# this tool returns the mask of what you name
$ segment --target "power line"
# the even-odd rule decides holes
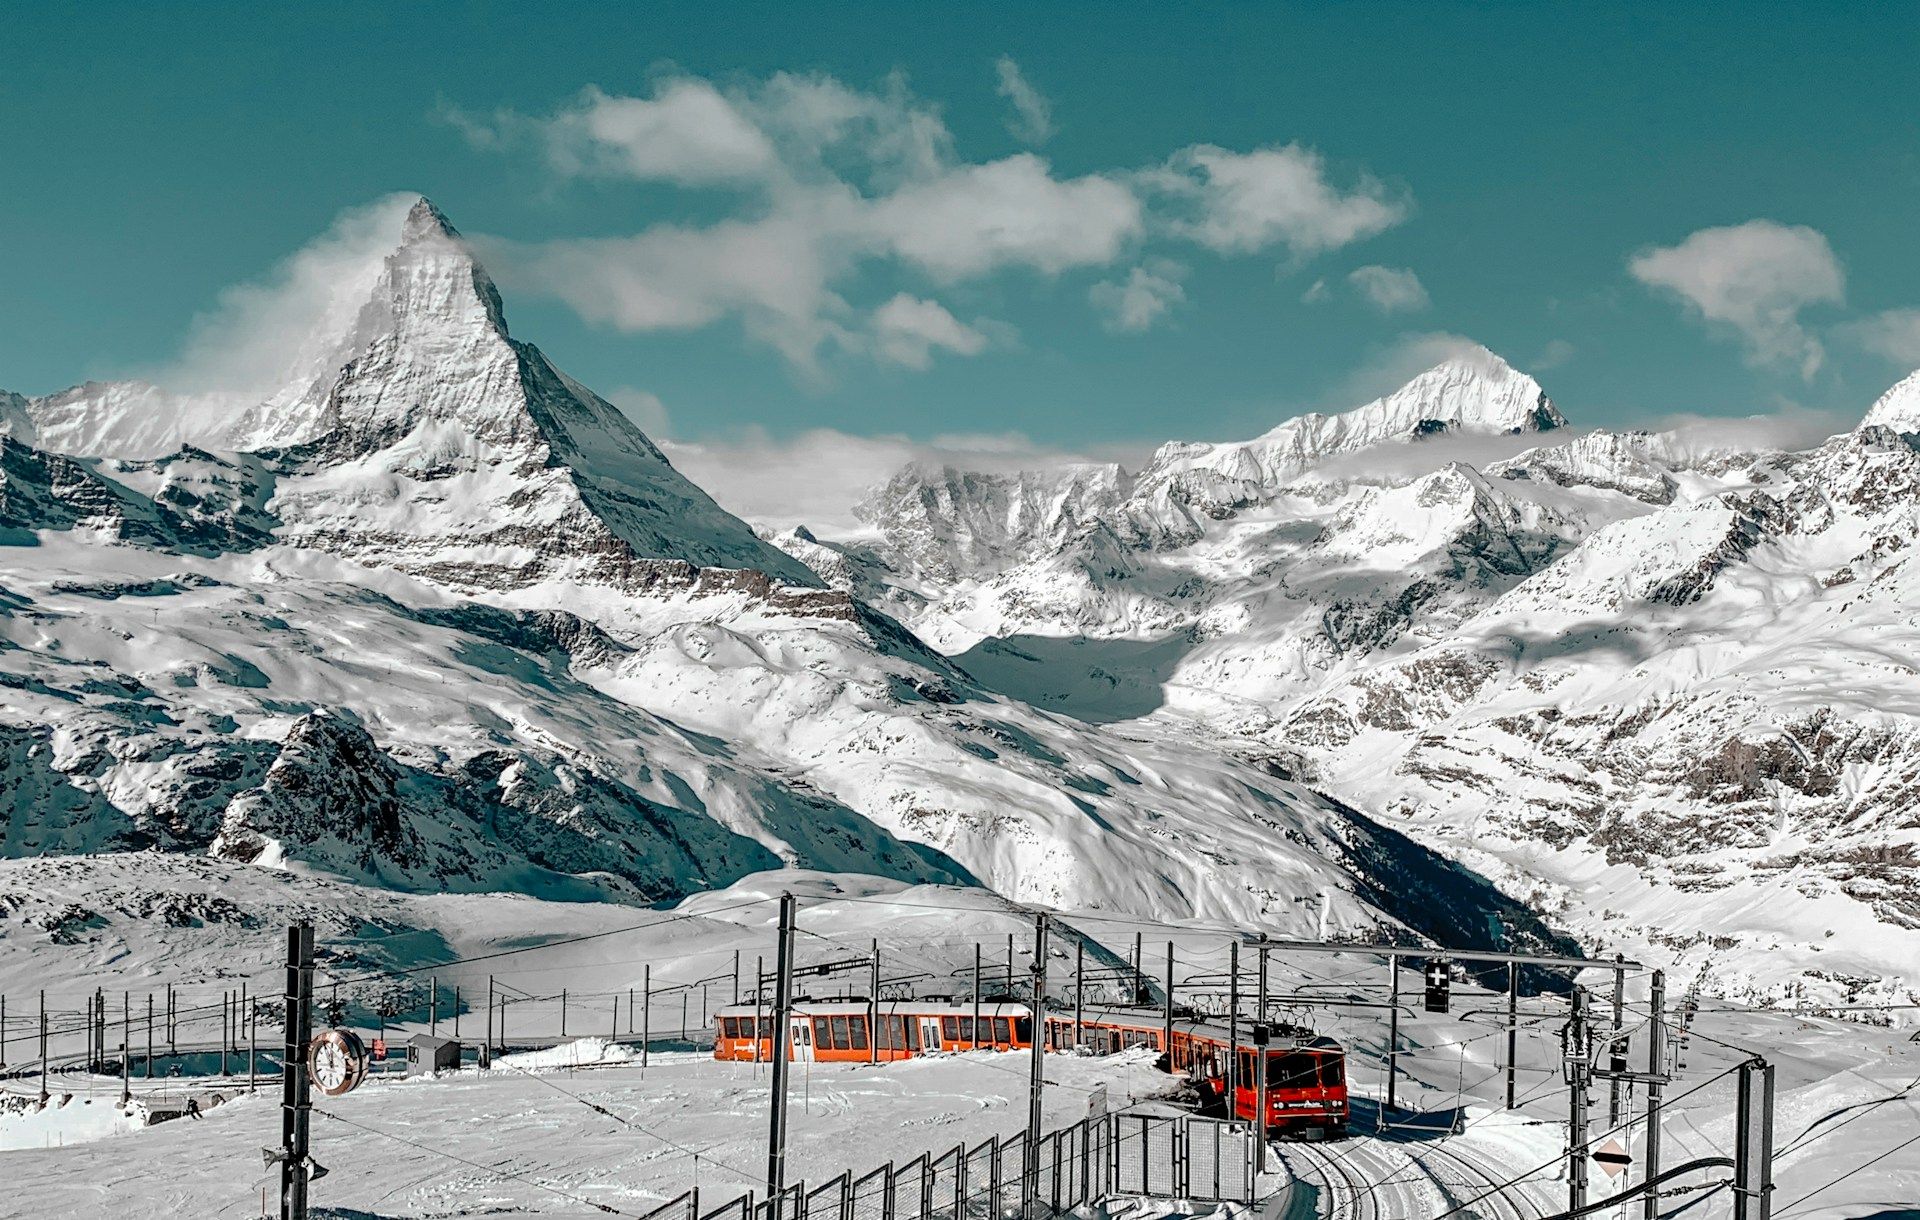
[[[1785,1205],[1786,1208],[1791,1208],[1843,1181],[1917,1142],[1920,1142],[1920,1132],[1901,1143],[1821,1185]]]

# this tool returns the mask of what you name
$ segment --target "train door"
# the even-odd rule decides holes
[[[921,1048],[929,1051],[941,1049],[941,1023],[938,1017],[923,1017],[918,1018]]]
[[[791,1058],[795,1061],[812,1062],[815,1057],[812,1039],[812,1024],[809,1018],[795,1017],[790,1020],[790,1037],[792,1049]]]

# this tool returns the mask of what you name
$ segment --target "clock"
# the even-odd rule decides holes
[[[352,1091],[364,1080],[368,1066],[368,1055],[360,1038],[352,1031],[339,1028],[330,1028],[316,1035],[309,1045],[306,1060],[311,1083],[327,1096],[336,1097]]]

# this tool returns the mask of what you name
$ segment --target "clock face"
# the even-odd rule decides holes
[[[308,1051],[307,1064],[310,1079],[315,1087],[328,1096],[339,1096],[351,1091],[364,1079],[368,1058],[359,1037],[350,1030],[336,1028],[323,1031],[313,1039]]]

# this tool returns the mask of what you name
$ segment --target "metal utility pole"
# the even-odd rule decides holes
[[[795,899],[789,891],[780,896],[777,966],[772,1037],[772,1098],[770,1126],[767,1195],[770,1205],[769,1220],[781,1220],[782,1196],[785,1186],[787,1110],[787,1092],[790,1073],[789,1049],[795,919]]]
[[[122,1072],[122,1106],[130,1103],[130,1050],[132,1043],[130,993],[123,990],[123,1025],[120,1052]]]
[[[1624,996],[1625,974],[1623,965],[1616,964],[1614,968],[1614,981],[1612,1003],[1612,1039],[1619,1039],[1624,1023]],[[1609,1130],[1619,1126],[1622,1106],[1623,1080],[1616,1076],[1610,1079],[1608,1121]],[[1624,962],[1623,955],[1616,953],[1616,963]]]
[[[1044,1069],[1044,1004],[1049,917],[1042,912],[1036,916],[1032,975],[1033,985],[1028,1118],[1022,1180],[1022,1215],[1033,1216],[1039,1197],[1039,1155],[1042,1136]]]
[[[256,1088],[257,1066],[257,1002],[249,1001],[246,1017],[248,1032],[248,1092],[253,1092]]]
[[[969,1034],[970,1045],[976,1048],[979,1044],[979,1028],[981,1004],[982,947],[976,940],[972,998],[973,1016]]]
[[[226,1078],[229,1074],[229,1024],[231,1017],[231,993],[223,990],[221,1004],[221,1025],[220,1042],[221,1056],[220,1075]]]
[[[1237,1093],[1240,1083],[1239,1060],[1239,942],[1236,937],[1229,945],[1229,1061],[1227,1080],[1227,1119],[1230,1124],[1237,1121]]]
[[[1143,932],[1136,931],[1132,963],[1134,977],[1132,993],[1128,1001],[1130,1006],[1140,1002],[1140,995],[1144,988]]]
[[[1738,1070],[1737,1139],[1735,1174],[1733,1185],[1734,1220],[1771,1220],[1772,1173],[1773,1100],[1774,1086],[1773,1067],[1763,1059],[1756,1058],[1740,1065]]]
[[[1074,990],[1073,1048],[1077,1051],[1082,1044],[1083,1030],[1084,951],[1085,947],[1084,935],[1076,939]]]
[[[1655,970],[1651,977],[1648,1035],[1648,1094],[1646,1118],[1646,1141],[1643,1182],[1653,1183],[1659,1178],[1661,1155],[1661,1126],[1664,1085],[1666,1076],[1665,1051],[1666,1034],[1664,1008],[1665,1000],[1664,970]],[[1657,1220],[1660,1205],[1658,1187],[1650,1185],[1643,1196],[1645,1220]]]
[[[175,992],[173,984],[168,983],[167,990],[166,1030],[169,1055],[172,1056],[176,1054]]]
[[[564,986],[559,996],[561,1000],[560,1019],[560,1036],[564,1039],[566,1035],[566,1027],[568,1000],[568,991]]]
[[[764,969],[764,956],[756,956],[756,964],[754,1001],[755,1008],[754,1027],[754,1064],[761,1062],[761,1041],[768,1033],[765,1027],[766,1018],[763,1011],[765,974]]]
[[[1585,992],[1576,985],[1571,995],[1571,1016],[1567,1031],[1563,1062],[1570,1089],[1567,1151],[1568,1211],[1577,1213],[1587,1202],[1586,1134],[1587,1128],[1587,1042]]]
[[[1398,955],[1389,957],[1390,982],[1389,997],[1389,1039],[1385,1057],[1386,1067],[1386,1094],[1382,1117],[1383,1121],[1396,1107],[1397,1067],[1399,1012]]]
[[[154,1041],[154,995],[149,991],[146,1007],[146,1046],[145,1077],[151,1079],[153,1075]]]
[[[44,989],[39,992],[39,1056],[41,1068],[41,1083],[39,1100],[43,1107],[49,1099],[47,1083],[48,1053],[48,1029]]]
[[[1517,1037],[1518,962],[1508,962],[1508,983],[1506,1077],[1506,1108],[1512,1110],[1516,1105]]]
[[[430,1034],[437,1035],[438,1003],[437,976],[430,976],[430,999],[429,1004],[430,1026]]]
[[[1266,946],[1258,947],[1257,1004],[1255,1035],[1256,1106],[1255,1129],[1255,1172],[1265,1172],[1268,1132],[1269,1081],[1270,1069],[1267,1048],[1271,1036],[1267,1020],[1268,998],[1268,963]]]
[[[1168,1071],[1173,1072],[1176,1068],[1173,1053],[1174,960],[1174,942],[1170,939],[1167,944],[1165,986],[1163,998],[1163,1036],[1168,1057]]]
[[[643,965],[643,987],[641,1027],[641,1063],[643,1071],[648,1064],[650,1045],[650,1018],[651,1000],[650,963]]]
[[[733,952],[733,962],[732,1005],[737,1006],[740,1002],[741,952],[737,947]]]
[[[289,928],[286,971],[283,1064],[280,1220],[307,1220],[308,1160],[310,1111],[309,1080],[302,1067],[311,1033],[311,1006],[314,956],[313,926],[303,922]]]
[[[878,941],[875,937],[871,943],[870,992],[868,1008],[869,1028],[869,1063],[879,1062],[880,1027],[879,996],[881,977],[881,963]]]
[[[494,1020],[495,1008],[495,981],[491,973],[488,977],[486,1029],[479,1057],[479,1066],[484,1069],[490,1068],[495,1028]]]

